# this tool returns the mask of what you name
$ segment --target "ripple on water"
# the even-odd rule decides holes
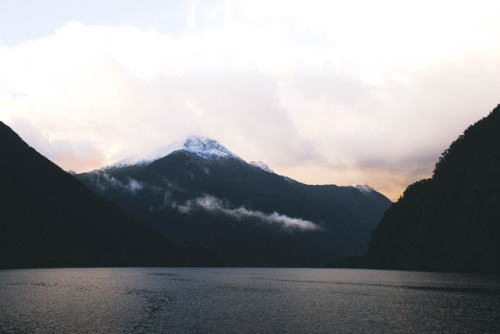
[[[91,269],[74,269],[0,270],[0,333],[34,332],[111,333],[218,332],[316,332],[320,333],[341,332],[381,333],[390,332],[437,332],[444,333],[465,332],[500,333],[500,281],[498,276],[464,275],[357,270],[318,269],[200,268],[111,268]]]

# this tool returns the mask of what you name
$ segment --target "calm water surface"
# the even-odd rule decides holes
[[[493,276],[387,271],[328,269],[192,268],[102,268],[98,269],[64,269],[0,270],[0,332],[7,333],[265,333],[389,333],[394,332],[409,333],[500,333],[500,276]]]

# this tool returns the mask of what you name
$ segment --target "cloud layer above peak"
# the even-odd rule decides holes
[[[101,6],[99,20],[89,15],[69,11],[55,29],[43,36],[27,35],[14,40],[0,36],[0,119],[10,125],[29,143],[62,167],[82,172],[139,153],[161,147],[192,134],[214,138],[247,161],[262,160],[277,172],[307,183],[368,184],[395,199],[406,185],[429,174],[441,152],[469,125],[485,115],[499,102],[500,72],[500,6],[494,1],[478,1],[474,6],[448,1],[424,1],[410,5],[395,1],[355,1],[351,3],[313,0],[307,3],[290,1],[218,1],[154,2],[141,8],[125,3],[118,10],[120,16],[112,14],[112,6],[90,1],[90,6]]]

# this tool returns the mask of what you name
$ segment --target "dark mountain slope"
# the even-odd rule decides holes
[[[183,244],[201,244],[211,249],[234,266],[321,266],[332,259],[366,252],[369,234],[391,202],[382,195],[370,188],[326,186],[308,186],[247,163],[228,151],[215,141],[209,139],[191,138],[186,143],[198,142],[194,150],[187,143],[183,147],[153,161],[114,166],[75,176],[95,191],[147,225]]]
[[[401,198],[386,213],[371,238],[367,261],[368,266],[376,268],[470,272],[491,272],[500,273],[500,104],[489,115],[468,128],[443,154],[436,166],[432,179],[422,180],[408,187]]]
[[[146,227],[124,213],[119,208],[91,192],[71,175],[63,171],[26,144],[19,136],[0,121],[0,268],[37,267],[94,266],[152,266],[198,264],[210,264],[216,262],[213,255],[201,249],[177,249],[170,240]]]

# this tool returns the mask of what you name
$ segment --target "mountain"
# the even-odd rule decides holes
[[[389,208],[371,238],[369,250],[366,260],[369,267],[376,268],[439,271],[500,273],[500,104],[487,116],[468,128],[442,155],[436,164],[432,178],[419,181],[409,186],[399,200]]]
[[[53,267],[84,266],[154,266],[177,265],[210,265],[222,263],[211,253],[201,248],[193,248],[179,247],[162,235],[148,228],[90,190],[30,147],[4,123],[0,122],[0,173],[1,177],[0,194],[0,268]]]
[[[391,203],[388,199],[368,186],[342,187],[331,185],[318,186],[306,185],[276,174],[262,162],[247,163],[213,139],[198,137],[189,138],[145,157],[134,157],[95,171],[76,175],[79,180],[100,195],[116,204],[126,212],[154,229],[184,245],[199,244],[210,249],[233,266],[321,266],[333,259],[366,253],[369,234]]]

